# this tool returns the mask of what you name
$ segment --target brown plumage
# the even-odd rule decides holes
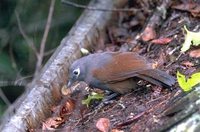
[[[78,81],[84,81],[90,85],[88,86],[99,88],[105,90],[109,90],[117,93],[124,94],[129,92],[134,88],[136,87],[136,81],[138,78],[143,79],[152,83],[156,85],[167,87],[171,87],[175,82],[175,78],[165,72],[161,71],[162,70],[154,69],[152,68],[152,64],[148,62],[145,58],[135,53],[131,52],[105,52],[103,53],[99,53],[91,54],[87,56],[81,58],[75,61],[70,68],[69,73],[69,87],[73,82]]]

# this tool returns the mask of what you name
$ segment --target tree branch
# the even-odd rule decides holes
[[[122,9],[124,8],[116,9],[118,8],[111,9],[97,8],[92,7],[78,4],[76,3],[65,0],[62,0],[62,3],[68,5],[83,9],[93,10],[102,11],[108,11],[119,12],[123,12],[121,11],[126,12],[132,12],[136,13],[136,12],[140,11],[140,9],[130,8],[126,8]]]
[[[52,19],[53,12],[54,10],[55,0],[51,0],[51,4],[49,10],[49,12],[46,25],[42,40],[40,46],[40,50],[37,63],[36,66],[36,68],[34,76],[36,76],[39,72],[41,68],[42,63],[44,55],[44,53],[46,42],[50,28],[51,23]]]

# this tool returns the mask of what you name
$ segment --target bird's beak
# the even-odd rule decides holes
[[[69,80],[67,86],[68,88],[71,87],[72,83],[72,80]]]

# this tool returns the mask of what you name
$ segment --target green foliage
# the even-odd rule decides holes
[[[183,52],[187,51],[190,47],[191,45],[198,46],[200,43],[200,32],[194,32],[190,31],[185,27],[187,26],[184,26],[185,32],[186,30],[185,40],[181,49],[181,52]]]
[[[18,24],[15,13],[15,10],[19,14],[19,18],[21,22],[21,27],[25,33],[34,44],[39,52],[40,45],[43,35],[49,11],[50,1],[42,1],[38,0],[32,1],[23,0],[15,1],[7,0],[9,1],[2,1],[0,6],[2,6],[0,9],[0,18],[2,18],[0,24],[0,53],[3,52],[8,55],[7,60],[18,67],[14,67],[18,71],[20,71],[21,76],[25,75],[32,75],[35,69],[35,65],[37,61],[35,54],[28,45],[28,43],[23,37],[19,29]],[[47,52],[50,50],[55,49],[59,44],[62,39],[67,33],[70,28],[75,22],[82,10],[74,7],[69,7],[61,4],[61,1],[56,1],[55,8],[52,20],[51,28],[47,40],[45,50]],[[44,57],[43,65],[47,61],[50,55]],[[18,72],[14,72],[13,74],[20,73]],[[81,3],[85,3],[89,1],[85,1]],[[3,71],[5,69],[0,69]],[[7,74],[0,75],[3,76]],[[7,64],[2,64],[5,65]]]
[[[12,64],[12,62],[9,56],[5,52],[1,52],[3,53],[0,53],[0,75],[4,75],[4,78],[10,78],[11,79],[12,78],[13,80],[13,76],[17,73],[16,72],[13,67]]]
[[[29,74],[32,73],[34,70],[35,62],[36,62],[36,58],[34,53],[29,46],[28,46],[26,41],[22,39],[23,40],[18,40],[17,42],[12,45],[13,54],[15,58],[16,62],[15,62],[18,68],[23,68],[22,70],[22,74],[26,75],[28,72]],[[31,63],[30,61],[35,61],[33,62]]]
[[[0,118],[1,116],[6,109],[6,105],[5,104],[2,100],[1,98],[0,101]]]
[[[97,94],[99,93],[92,92],[92,94],[90,95],[88,95],[87,99],[83,100],[82,99],[82,104],[84,104],[88,107],[92,100],[99,100],[103,99],[104,96],[101,94]]]
[[[186,78],[186,76],[182,74],[178,71],[177,74],[177,78],[179,85],[182,89],[184,92],[188,92],[191,91],[194,86],[200,83],[200,72],[198,73],[196,73],[192,75],[188,78]]]

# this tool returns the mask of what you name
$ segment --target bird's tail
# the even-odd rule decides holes
[[[165,87],[170,87],[175,84],[176,80],[173,76],[170,75],[163,71],[155,69],[148,69],[150,70],[145,70],[140,72],[138,76],[138,77],[147,81],[153,84]]]

